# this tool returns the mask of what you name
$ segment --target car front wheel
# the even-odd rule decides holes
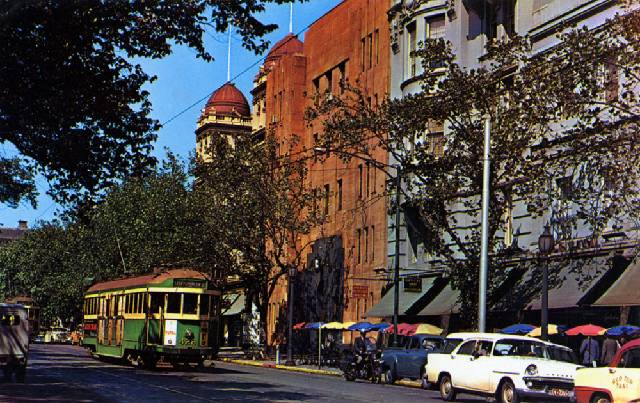
[[[499,403],[518,403],[519,399],[513,382],[509,380],[502,381],[499,391],[498,400]]]
[[[456,392],[453,386],[450,375],[446,374],[441,377],[439,384],[439,389],[441,398],[446,401],[454,401],[456,398]]]
[[[611,401],[608,397],[600,395],[596,395],[598,396],[593,397],[590,402],[593,403],[611,403]]]
[[[392,368],[388,368],[385,373],[385,379],[386,383],[390,385],[394,383],[395,382],[395,378],[394,373]]]

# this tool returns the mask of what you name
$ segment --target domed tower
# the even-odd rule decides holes
[[[247,100],[240,90],[232,83],[228,82],[215,91],[209,99],[197,123],[196,136],[196,153],[198,158],[203,161],[211,160],[211,156],[208,152],[213,140],[213,136],[225,136],[230,143],[234,137],[240,136],[251,135],[252,128],[251,123],[252,118],[250,108]]]

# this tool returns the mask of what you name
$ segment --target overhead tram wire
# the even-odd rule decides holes
[[[215,91],[215,89],[188,106],[183,109],[161,124],[163,127],[170,123],[202,102],[210,97]],[[268,54],[261,57],[253,63],[231,78],[228,82],[233,82],[240,77],[248,72],[256,66],[264,62]],[[306,26],[294,35],[286,39],[280,46],[283,46],[291,40],[296,38],[311,27],[312,23]]]

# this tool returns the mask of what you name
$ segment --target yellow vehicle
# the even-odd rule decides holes
[[[592,368],[579,368],[576,373],[575,384],[575,398],[578,403],[640,402],[640,338],[625,344],[617,353],[612,362],[610,367]]]

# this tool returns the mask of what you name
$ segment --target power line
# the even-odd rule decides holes
[[[170,123],[208,98],[216,91],[216,88],[207,94],[185,108],[183,109],[161,124],[162,127]],[[260,58],[230,79],[229,82],[233,82],[240,77],[248,72],[256,66],[260,64],[265,60],[268,54]],[[298,38],[298,36],[310,28],[313,23],[309,24],[294,35],[286,39],[287,40],[278,45],[278,47],[281,47],[288,43],[291,39]],[[275,48],[270,50],[272,51],[276,49]]]

